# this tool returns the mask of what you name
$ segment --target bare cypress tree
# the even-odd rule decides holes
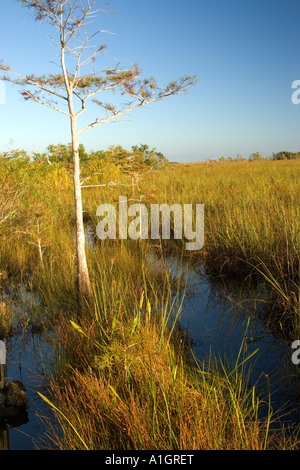
[[[114,67],[99,71],[95,71],[95,63],[97,56],[105,51],[106,45],[96,43],[96,36],[104,31],[89,32],[91,24],[100,13],[107,13],[106,7],[97,8],[98,0],[18,0],[24,5],[30,9],[36,20],[48,23],[53,29],[55,33],[51,38],[59,50],[59,61],[60,73],[37,76],[33,74],[29,75],[22,75],[1,62],[0,70],[3,74],[3,79],[21,87],[21,93],[25,100],[31,100],[55,110],[67,116],[70,120],[73,160],[73,174],[75,205],[77,261],[77,278],[80,297],[89,301],[92,297],[92,292],[86,257],[80,174],[79,143],[79,135],[83,132],[99,125],[118,118],[135,109],[164,98],[180,93],[184,93],[195,81],[194,77],[184,76],[162,88],[158,86],[156,79],[141,78],[141,71],[136,64],[126,69],[118,65]],[[78,130],[78,117],[87,111],[87,101],[97,104],[101,110],[100,115],[87,125]],[[114,92],[112,102],[104,102],[98,98],[108,91]],[[82,68],[88,66],[88,73],[82,74]],[[122,102],[122,96],[128,97],[127,102]],[[117,94],[121,99],[116,105],[116,98]]]

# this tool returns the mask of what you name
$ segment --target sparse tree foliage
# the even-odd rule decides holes
[[[273,155],[272,158],[274,160],[290,160],[299,159],[300,157],[300,152],[281,151]]]
[[[96,70],[96,58],[105,51],[106,46],[97,40],[97,36],[104,31],[90,32],[92,22],[97,18],[100,13],[107,13],[106,8],[98,8],[98,0],[19,0],[22,4],[30,9],[36,20],[48,23],[54,31],[52,40],[58,48],[60,60],[60,73],[38,76],[34,74],[24,75],[10,68],[7,64],[1,63],[0,70],[3,74],[3,79],[21,87],[21,94],[25,100],[32,100],[68,116],[71,128],[74,190],[75,199],[76,239],[78,267],[78,284],[80,297],[90,300],[92,293],[85,252],[85,241],[82,211],[82,202],[80,178],[79,136],[85,131],[121,117],[128,112],[148,104],[176,94],[185,92],[189,86],[195,83],[194,77],[183,76],[161,88],[154,78],[143,78],[141,69],[136,64],[128,68],[124,68],[119,65],[103,70]],[[87,102],[95,103],[99,109],[99,114],[88,124],[78,129],[78,118],[87,111]],[[104,99],[107,93],[111,100]],[[82,73],[85,66],[86,73]]]
[[[249,157],[249,161],[259,161],[263,160],[263,156],[259,153],[261,152],[254,152],[256,153],[252,153]]]

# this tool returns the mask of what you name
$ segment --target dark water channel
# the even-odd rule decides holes
[[[26,410],[14,412],[13,416],[0,420],[0,450],[35,450],[51,448],[50,441],[45,435],[46,429],[50,422],[54,422],[54,417],[50,406],[39,396],[38,392],[47,397],[47,387],[49,374],[53,368],[53,362],[55,356],[53,342],[50,335],[43,332],[36,332],[34,328],[27,326],[21,330],[17,329],[17,333],[4,339],[6,347],[6,355],[5,380],[7,384],[17,381],[21,381],[25,388],[25,392],[28,403]],[[24,319],[30,319],[30,310],[39,308],[39,303],[36,298],[21,285],[7,290],[1,297],[12,309],[14,319],[21,324]]]
[[[290,342],[276,336],[269,331],[264,322],[264,311],[265,291],[258,286],[255,287],[240,283],[231,284],[227,287],[224,283],[208,278],[203,267],[195,269],[185,265],[183,271],[176,260],[170,259],[165,266],[175,278],[180,274],[186,281],[187,287],[182,305],[181,326],[188,331],[197,358],[202,359],[214,356],[226,357],[229,363],[235,364],[243,340],[247,335],[247,350],[243,349],[240,361],[257,350],[253,357],[246,364],[251,369],[250,384],[257,384],[257,388],[268,396],[268,384],[270,384],[272,404],[275,411],[285,405],[285,412],[291,412],[285,421],[297,421],[299,417],[298,408],[299,373],[298,368],[291,360],[292,352]],[[26,420],[15,427],[10,427],[5,431],[1,431],[9,435],[9,450],[30,450],[50,447],[44,437],[47,427],[41,417],[53,418],[50,407],[39,397],[38,392],[46,395],[47,377],[55,355],[45,335],[24,332],[13,337],[7,341],[7,381],[21,380],[26,388],[26,393],[29,403]],[[19,306],[16,301],[13,307],[27,315],[32,301],[29,295],[29,304],[22,298]],[[152,258],[151,263],[160,263]]]
[[[44,375],[45,357],[48,353],[48,346],[41,335],[25,335],[24,337],[18,336],[7,343],[7,360],[6,377],[8,383],[19,379],[25,386],[29,406],[25,414],[21,414],[20,418],[17,419],[17,423],[11,422],[3,432],[7,434],[8,438],[9,448],[4,450],[31,450],[47,448],[49,444],[45,438],[44,433],[44,418],[52,419],[52,414],[48,405],[39,397],[38,392],[47,395],[46,387],[47,385]]]
[[[263,286],[244,281],[226,281],[226,278],[211,278],[206,274],[204,266],[192,267],[177,260],[171,257],[165,264],[165,268],[169,270],[173,278],[184,278],[185,291],[183,298],[180,325],[187,333],[193,345],[193,350],[197,359],[216,360],[227,366],[227,370],[232,371],[238,363],[245,361],[243,367],[244,375],[249,377],[249,386],[255,385],[255,389],[259,393],[267,411],[270,397],[274,415],[280,417],[281,422],[294,425],[300,422],[300,365],[293,364],[292,355],[294,351],[291,347],[291,340],[286,339],[283,334],[275,333],[269,329],[266,319],[266,307],[270,305],[271,300],[270,292]],[[295,337],[293,341],[299,338]]]

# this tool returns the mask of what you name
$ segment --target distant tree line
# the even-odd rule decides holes
[[[169,163],[167,159],[162,153],[157,151],[156,148],[150,149],[149,145],[143,144],[131,146],[131,150],[125,150],[121,145],[111,146],[106,150],[100,150],[87,152],[83,144],[79,144],[79,154],[81,162],[86,163],[97,160],[108,163],[109,162],[118,166],[125,170],[132,169],[148,168],[159,169],[164,167]],[[50,164],[57,163],[72,164],[72,143],[64,144],[49,145],[44,153],[33,152],[30,156],[26,151],[18,149],[5,152],[0,152],[0,159],[10,159],[26,161],[45,162]]]
[[[274,153],[274,151],[271,156],[264,157],[260,152],[255,152],[251,154],[248,158],[242,157],[239,153],[235,158],[231,157],[220,157],[218,161],[221,162],[236,162],[247,161],[252,162],[266,160],[291,160],[300,159],[300,152],[279,151],[281,152]]]
[[[120,145],[112,145],[107,150],[87,151],[83,144],[79,144],[79,151],[80,161],[84,164],[88,164],[89,161],[111,163],[120,167],[120,170],[129,171],[144,169],[161,169],[170,163],[174,164],[179,162],[169,162],[165,156],[155,148],[151,149],[147,144],[133,145],[129,151],[125,149]],[[19,149],[10,150],[5,152],[0,152],[0,159],[11,159],[25,162],[29,161],[52,163],[72,164],[72,144],[52,144],[47,147],[46,152],[40,153],[34,152],[30,155],[25,150]],[[254,152],[248,157],[244,157],[239,154],[235,157],[230,156],[226,158],[223,156],[216,160],[212,158],[206,159],[207,163],[228,162],[237,162],[248,161],[250,162],[272,160],[293,160],[300,159],[300,152],[281,151],[276,153],[274,151],[271,156],[264,157],[260,152]]]
[[[286,151],[282,151],[275,154],[273,154],[272,159],[275,160],[290,160],[299,159],[300,157],[300,152],[294,152],[296,153]]]

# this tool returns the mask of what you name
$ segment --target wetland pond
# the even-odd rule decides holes
[[[291,346],[296,337],[292,341],[287,339],[269,326],[266,313],[266,307],[270,307],[273,297],[266,287],[249,281],[226,280],[226,277],[216,278],[209,277],[204,266],[192,267],[186,264],[182,265],[178,260],[171,258],[165,265],[173,277],[185,278],[186,290],[182,304],[182,311],[180,319],[180,325],[187,333],[193,344],[193,350],[197,359],[202,360],[218,359],[227,366],[227,370],[231,371],[245,360],[243,367],[245,378],[248,373],[250,387],[254,385],[256,389],[265,402],[267,410],[271,393],[271,403],[274,413],[281,417],[281,422],[294,425],[299,422],[300,414],[299,400],[300,382],[300,366],[293,363],[292,358],[293,350]]]
[[[47,378],[51,372],[55,355],[54,341],[51,340],[51,335],[35,331],[36,329],[29,326],[15,334],[5,339],[6,349],[6,357],[5,380],[7,384],[17,381],[21,381],[25,388],[28,401],[28,408],[7,419],[0,420],[0,450],[32,450],[49,448],[49,439],[45,439],[45,420],[49,423],[54,417],[50,408],[38,394],[39,392],[47,396]],[[15,319],[30,318],[30,310],[39,308],[39,303],[34,295],[22,286],[9,287],[2,295],[2,300],[9,305]]]
[[[246,364],[251,370],[250,385],[257,384],[256,389],[261,389],[266,398],[266,409],[268,405],[269,386],[271,393],[272,407],[282,415],[289,411],[289,415],[284,418],[286,422],[299,422],[297,391],[299,387],[298,366],[293,364],[291,343],[271,333],[264,323],[264,311],[265,293],[260,286],[251,286],[237,282],[226,285],[207,276],[203,266],[194,269],[184,264],[183,272],[176,260],[170,258],[164,266],[174,277],[180,275],[185,278],[187,287],[182,303],[180,326],[187,331],[192,342],[195,355],[200,360],[219,356],[224,364],[224,357],[230,363],[234,365],[241,349],[242,342],[246,339],[247,350],[244,347],[239,361],[255,352]],[[41,417],[53,418],[50,406],[40,398],[38,393],[47,394],[47,375],[51,369],[55,355],[51,341],[44,334],[23,332],[6,341],[7,354],[6,367],[7,381],[21,380],[25,387],[29,405],[25,421],[0,429],[0,449],[5,444],[6,448],[12,450],[31,450],[51,447],[45,438],[46,428],[45,421]],[[12,308],[26,311],[32,304],[32,296],[20,288],[21,295],[12,304]],[[161,267],[158,260],[152,259],[153,266]],[[2,295],[9,296],[9,291]]]

